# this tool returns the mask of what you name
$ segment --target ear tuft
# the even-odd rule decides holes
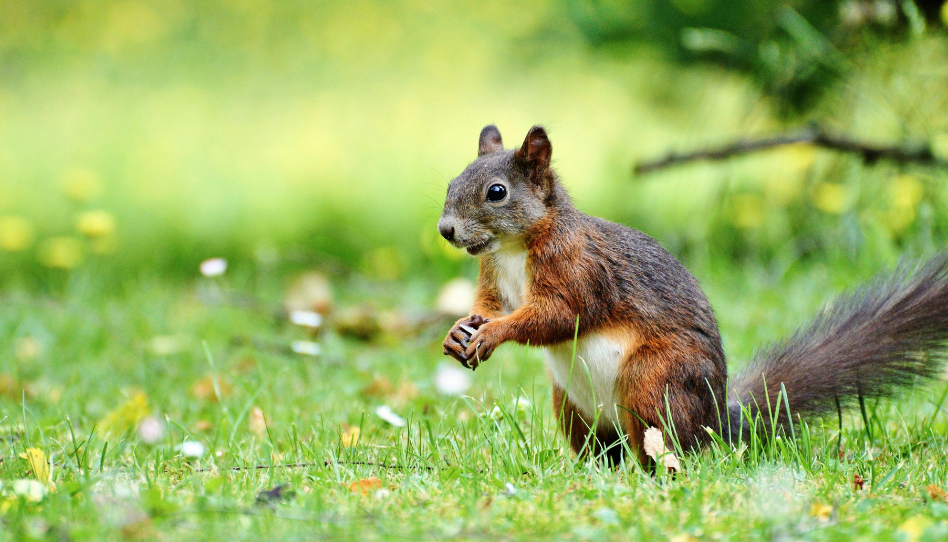
[[[480,134],[479,141],[478,156],[483,156],[483,155],[503,150],[503,145],[501,135],[498,129],[495,125],[491,124],[483,128]]]
[[[530,180],[538,183],[542,175],[549,166],[551,158],[552,148],[546,132],[542,126],[533,126],[529,131],[520,149],[517,151],[515,156],[517,160],[526,166],[530,174]]]

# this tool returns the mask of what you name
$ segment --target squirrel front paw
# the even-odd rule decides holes
[[[469,338],[467,346],[463,354],[472,369],[476,369],[481,362],[486,361],[497,347],[504,342],[507,338],[503,336],[504,328],[501,322],[497,321],[489,323],[485,321],[485,325],[479,327],[475,333]]]
[[[471,360],[465,354],[465,350],[468,348],[470,339],[484,323],[488,322],[488,320],[476,314],[461,319],[456,322],[447,335],[443,343],[443,350],[445,355],[449,355],[455,358],[466,368],[476,368],[476,364],[472,367],[469,362]]]

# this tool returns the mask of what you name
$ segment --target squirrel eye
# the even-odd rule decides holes
[[[498,202],[504,200],[507,196],[508,192],[506,187],[500,183],[491,185],[488,189],[486,197],[487,201],[494,202]]]

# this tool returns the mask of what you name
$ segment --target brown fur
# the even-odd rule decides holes
[[[497,127],[487,126],[481,133],[477,159],[450,183],[439,230],[453,244],[481,257],[479,284],[471,316],[458,321],[444,340],[444,352],[471,368],[488,359],[496,347],[509,340],[534,346],[557,346],[593,334],[605,334],[619,346],[619,368],[614,377],[621,430],[641,460],[643,431],[653,425],[688,449],[708,441],[707,427],[728,438],[747,426],[740,416],[742,407],[755,411],[758,402],[776,404],[776,394],[785,383],[794,412],[817,414],[860,393],[882,397],[920,377],[932,378],[942,367],[942,347],[948,339],[948,256],[931,261],[918,278],[905,284],[905,276],[886,280],[838,303],[802,333],[768,350],[733,386],[735,392],[728,398],[726,364],[715,316],[696,280],[671,254],[642,232],[581,213],[574,206],[550,165],[551,145],[543,128],[533,127],[518,150],[504,150]],[[585,412],[554,382],[554,410],[573,449],[607,453],[615,461],[621,434],[609,423],[597,424],[595,439],[589,437],[594,413]],[[506,311],[498,284],[498,250],[512,244],[526,247],[526,287],[521,304]],[[504,190],[504,199],[490,199]],[[600,354],[608,364],[611,353]],[[471,335],[460,326],[476,329]]]
[[[711,415],[717,410],[724,411],[725,377],[724,358],[712,310],[694,278],[654,240],[635,230],[582,214],[576,210],[549,164],[550,146],[543,129],[533,128],[519,150],[486,152],[451,184],[445,212],[457,245],[468,246],[485,235],[483,231],[466,231],[465,226],[481,227],[494,221],[501,225],[490,230],[487,235],[521,240],[527,249],[528,286],[523,305],[504,315],[496,282],[494,254],[483,254],[476,300],[471,313],[487,318],[466,346],[457,325],[470,321],[462,318],[445,340],[445,352],[473,366],[487,359],[499,343],[510,341],[537,346],[554,345],[573,340],[578,316],[579,336],[613,329],[624,346],[625,356],[617,383],[621,406],[636,414],[621,413],[622,431],[630,436],[632,449],[641,448],[643,423],[664,429],[674,426],[682,443],[689,447],[705,440],[704,425],[717,427]],[[491,216],[492,208],[480,206],[481,185],[501,177],[510,182],[510,190],[521,198],[514,203],[524,209]],[[587,422],[567,399],[565,427],[571,422],[570,443],[576,452],[586,442]],[[610,428],[599,427],[597,446],[612,446],[620,436]],[[554,390],[555,404],[562,405],[562,393]],[[667,419],[666,397],[670,404],[671,420]],[[483,133],[480,151],[487,147]],[[530,214],[538,206],[543,212]]]

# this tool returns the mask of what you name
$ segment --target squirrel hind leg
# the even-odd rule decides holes
[[[587,420],[577,407],[567,396],[563,389],[554,383],[553,388],[553,408],[560,429],[568,439],[572,450],[582,457],[598,457],[603,456],[611,465],[616,466],[620,464],[624,454],[624,449],[620,433],[604,416],[600,416],[595,428],[595,434],[592,434],[593,420]]]

